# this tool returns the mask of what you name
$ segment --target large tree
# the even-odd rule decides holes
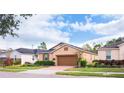
[[[103,47],[103,43],[94,43],[93,46],[92,52],[93,50],[96,54],[97,53],[99,48],[102,47]]]
[[[97,53],[99,48],[103,46],[103,43],[93,43],[92,46],[89,44],[87,44],[83,45],[83,49],[91,51]]]
[[[47,46],[45,42],[44,42],[40,43],[40,45],[38,46],[38,50],[39,49],[47,50]]]
[[[83,49],[88,50],[92,50],[92,48],[89,44],[85,44],[84,46],[83,44]]]
[[[33,16],[30,14],[22,14],[18,15],[12,14],[0,14],[0,37],[1,35],[4,39],[7,35],[10,35],[14,37],[14,36],[18,36],[15,31],[16,30],[18,30],[21,22],[20,18],[22,18],[26,19],[30,16]]]
[[[124,41],[124,37],[118,37],[120,38],[110,40],[106,42],[105,46],[110,46],[114,44],[116,44],[120,42]]]

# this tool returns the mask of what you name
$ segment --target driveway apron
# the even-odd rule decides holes
[[[55,75],[56,72],[64,71],[64,70],[69,68],[73,68],[73,66],[51,66],[49,67],[35,70],[31,70],[20,72],[21,73],[35,74],[49,75]]]

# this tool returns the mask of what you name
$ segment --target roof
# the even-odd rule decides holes
[[[19,48],[15,50],[17,51],[24,54],[35,54],[44,53],[48,53],[50,51],[47,50],[35,49],[22,48]]]
[[[119,45],[123,43],[124,43],[124,41],[120,41],[120,42],[115,43],[111,45],[107,45],[106,47],[106,45],[100,48],[119,48]]]
[[[59,45],[63,45],[64,44],[74,48],[80,50],[81,51],[85,51],[90,53],[97,54],[93,52],[88,50],[84,50],[84,49],[73,45],[61,42],[61,43],[58,44],[50,49],[49,48],[50,52],[52,52],[56,50],[54,48]]]

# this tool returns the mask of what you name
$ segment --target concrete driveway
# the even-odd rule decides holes
[[[63,71],[68,68],[72,68],[72,66],[51,66],[51,67],[34,70],[30,70],[21,72],[0,72],[0,78],[67,78],[68,76],[68,78],[73,76],[56,75],[55,73],[61,71]]]
[[[22,72],[0,72],[0,78],[98,78],[100,77],[96,77],[82,76],[72,76],[58,75],[55,74],[56,72],[63,71],[68,68],[73,68],[70,66],[51,66],[51,67],[39,69],[37,70],[30,70]]]
[[[64,70],[69,68],[73,68],[73,66],[49,66],[51,67],[39,69],[35,70],[31,70],[20,72],[21,73],[33,74],[46,75],[55,75],[56,72],[64,71]]]

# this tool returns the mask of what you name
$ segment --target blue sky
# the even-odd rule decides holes
[[[33,43],[34,47],[36,49],[40,42],[46,42],[48,47],[49,48],[55,45],[60,42],[64,42],[76,45],[80,47],[87,43],[91,44],[95,42],[96,43],[105,42],[108,40],[122,36],[124,36],[124,16],[122,15],[114,15],[96,14],[71,14],[53,15],[45,15],[36,14],[38,15],[34,15],[27,20],[22,20],[22,25],[21,23],[20,28],[17,32],[19,36],[19,38],[14,38],[10,36],[9,36],[5,39],[0,38],[1,42],[0,41],[1,48],[18,48],[22,47],[31,48]],[[9,43],[9,47],[8,45]]]

